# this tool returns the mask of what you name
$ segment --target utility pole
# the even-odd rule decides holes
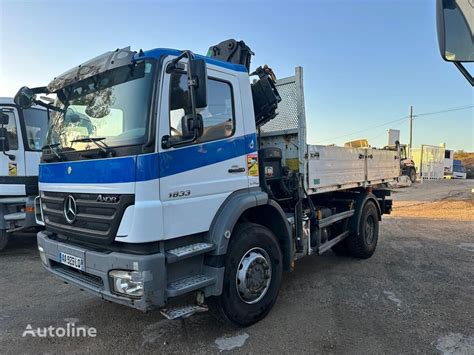
[[[411,152],[413,140],[413,133],[412,129],[413,123],[413,106],[410,106],[409,124],[409,146],[410,152]]]

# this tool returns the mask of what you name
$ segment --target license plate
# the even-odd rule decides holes
[[[76,256],[61,252],[60,255],[60,261],[61,263],[79,270],[84,271],[84,262],[82,258]]]

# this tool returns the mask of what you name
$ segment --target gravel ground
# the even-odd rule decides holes
[[[474,226],[472,221],[443,220],[430,218],[399,218],[397,208],[395,214],[386,218],[381,225],[379,245],[375,255],[369,261],[337,257],[331,253],[318,257],[305,258],[296,264],[296,271],[285,275],[280,295],[272,312],[262,321],[246,329],[236,329],[220,325],[206,312],[182,321],[165,321],[158,312],[144,313],[102,301],[54,278],[41,268],[33,235],[18,236],[0,256],[1,279],[0,298],[0,353],[77,352],[119,352],[217,353],[223,351],[250,353],[417,353],[443,353],[474,354],[474,267]],[[414,203],[436,201],[472,201],[471,182],[448,182],[416,184],[409,188],[398,190],[394,195],[395,207],[400,207],[407,200]],[[26,327],[65,327],[68,322],[95,328],[98,334],[95,338],[21,337]],[[430,204],[420,204],[417,209],[424,208]]]
[[[397,189],[393,194],[394,203],[392,217],[417,218],[440,219],[458,221],[467,221],[474,222],[474,180],[442,180],[440,181],[426,181],[422,183],[417,183],[407,188]]]

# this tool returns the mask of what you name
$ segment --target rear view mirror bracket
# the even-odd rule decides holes
[[[462,64],[461,62],[454,62],[454,64],[460,72],[461,72],[471,85],[472,86],[474,86],[474,78],[469,72]]]

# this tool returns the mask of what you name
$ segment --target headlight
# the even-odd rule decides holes
[[[112,281],[114,292],[133,298],[138,298],[143,296],[144,286],[142,278],[140,272],[133,271],[113,270],[108,273]]]
[[[47,258],[45,254],[44,249],[43,247],[38,245],[38,249],[41,260],[46,267],[48,265]]]

